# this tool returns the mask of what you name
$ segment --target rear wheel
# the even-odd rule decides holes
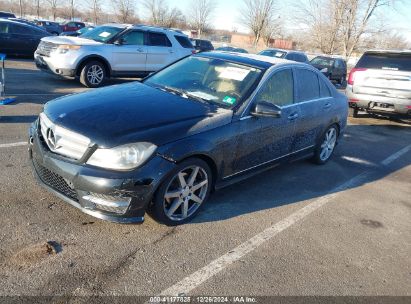
[[[349,109],[348,116],[350,117],[357,118],[358,116],[358,111],[359,111],[357,107],[349,107]]]
[[[153,205],[150,211],[154,218],[158,221],[167,225],[173,226],[185,223],[191,220],[198,212],[200,208],[207,200],[210,193],[212,182],[212,173],[207,163],[200,159],[193,158],[182,162],[175,168],[160,186],[155,195],[153,201]]]
[[[320,141],[320,142],[315,149],[315,153],[313,159],[314,162],[321,165],[326,163],[331,157],[334,151],[336,144],[337,144],[338,130],[336,125],[331,125],[326,131],[323,135],[321,140]]]
[[[80,76],[80,82],[85,86],[91,88],[95,88],[99,87],[103,85],[106,79],[106,69],[104,65],[100,62],[98,61],[92,61],[90,62],[89,62],[82,68]]]

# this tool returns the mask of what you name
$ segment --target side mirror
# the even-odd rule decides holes
[[[113,44],[119,46],[123,45],[124,41],[124,39],[122,38],[117,38],[119,39],[115,40]]]
[[[258,117],[277,117],[275,118],[281,117],[281,108],[271,103],[265,101],[261,101],[256,104],[254,109],[251,113],[251,115]]]

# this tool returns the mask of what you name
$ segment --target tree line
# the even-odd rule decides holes
[[[297,41],[300,48],[313,51],[318,51],[327,54],[341,54],[346,57],[350,57],[353,53],[359,51],[363,48],[378,47],[404,48],[409,47],[409,43],[399,34],[389,30],[385,24],[384,12],[393,8],[395,4],[404,0],[306,0],[296,1],[291,4],[292,11],[286,14],[280,8],[281,0],[242,0],[242,5],[238,13],[238,22],[248,29],[254,38],[253,43],[255,47],[262,39],[268,47],[273,38],[281,36]],[[0,10],[10,10],[21,16],[30,15],[69,19],[79,18],[84,21],[100,24],[109,22],[134,23],[142,22],[157,26],[196,30],[200,38],[203,34],[213,32],[213,22],[218,4],[217,0],[193,0],[185,12],[175,6],[170,5],[171,1],[165,0],[114,0],[110,1],[94,0],[0,0]],[[284,28],[284,20],[289,24],[298,24],[298,28],[294,27],[292,31]]]

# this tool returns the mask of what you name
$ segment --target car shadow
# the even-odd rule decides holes
[[[393,126],[367,126],[374,132],[361,138],[353,136],[359,132],[364,133],[364,126],[354,126],[347,126],[347,136],[337,148],[331,161],[323,166],[316,165],[307,160],[303,160],[280,166],[215,192],[199,214],[189,223],[194,224],[208,222],[222,221],[252,213],[262,212],[275,209],[285,205],[300,204],[309,200],[314,200],[329,194],[335,193],[359,187],[363,185],[377,181],[411,164],[409,157],[407,161],[399,160],[387,166],[382,166],[381,161],[404,147],[411,142],[411,128],[398,126],[397,132],[401,132],[404,141],[398,140],[395,147],[387,147],[386,140],[381,140],[386,134],[377,138],[377,134],[387,132]],[[365,172],[368,172],[360,181],[341,190],[337,187]],[[374,152],[371,156],[370,149]],[[369,141],[365,138],[369,136]]]
[[[21,115],[5,116],[1,116],[0,114],[0,123],[30,123],[34,122],[37,118],[39,116],[35,115],[26,115],[28,116]]]

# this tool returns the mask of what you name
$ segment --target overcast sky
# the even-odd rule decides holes
[[[223,29],[232,30],[235,28],[243,32],[248,30],[241,24],[240,17],[240,11],[243,6],[243,0],[214,0],[217,4],[213,20],[213,27],[217,29]],[[411,0],[401,0],[392,8],[384,8],[384,15],[389,26],[391,28],[398,31],[411,42]],[[293,23],[288,17],[292,14],[294,4],[298,3],[305,0],[279,0],[278,3],[279,15],[284,22],[286,29],[290,31],[294,28],[299,26]],[[194,0],[168,0],[169,5],[177,7],[185,13],[187,13],[187,9]],[[146,12],[145,12],[140,4],[137,4],[136,13],[137,11],[139,17],[144,17]]]

